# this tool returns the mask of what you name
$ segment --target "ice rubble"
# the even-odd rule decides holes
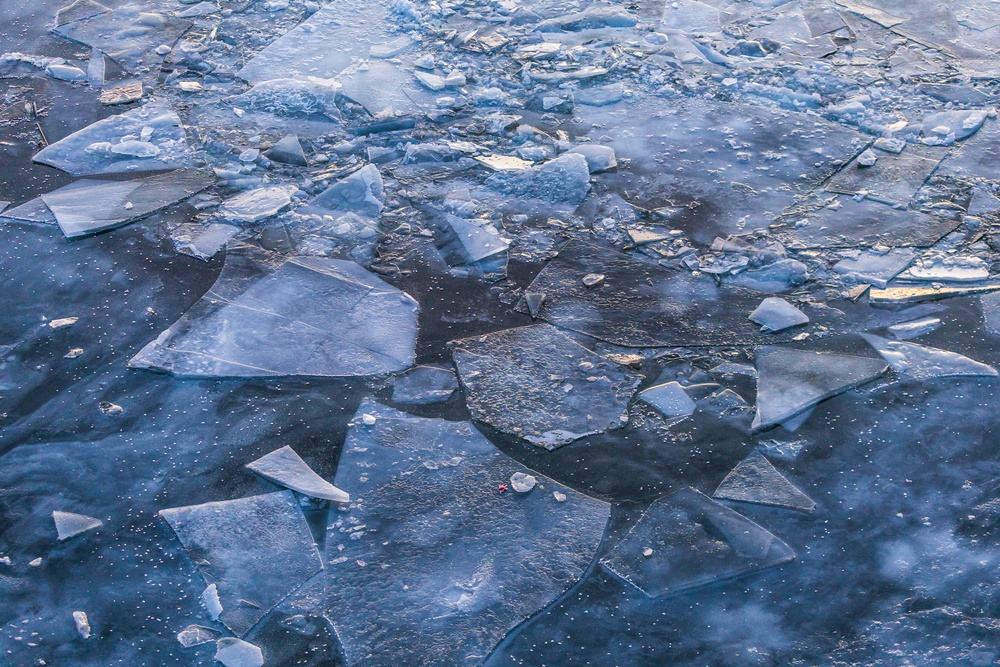
[[[308,496],[340,503],[350,502],[349,495],[326,481],[313,471],[291,447],[285,446],[270,453],[246,465],[248,469],[275,483]]]
[[[160,370],[184,377],[238,377],[298,375],[317,376],[377,375],[405,369],[413,364],[418,305],[412,298],[350,261],[313,257],[285,258],[249,244],[230,245],[223,272],[211,290],[173,325],[131,359],[130,367]]]
[[[713,494],[714,498],[795,509],[806,512],[813,512],[816,503],[785,478],[759,451],[755,450],[726,476]]]
[[[562,594],[590,566],[610,514],[609,504],[588,497],[539,474],[532,474],[547,493],[500,493],[497,486],[525,468],[499,451],[468,423],[413,417],[366,399],[353,417],[334,482],[353,497],[350,511],[330,526],[326,550],[328,569],[325,608],[338,633],[348,663],[355,667],[395,664],[452,665],[481,663],[508,631]],[[565,495],[565,502],[558,502],[549,491]],[[362,415],[375,417],[374,423],[365,425]]]

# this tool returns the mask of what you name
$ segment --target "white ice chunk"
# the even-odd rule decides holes
[[[225,667],[264,667],[264,658],[261,648],[257,646],[236,638],[223,638],[216,641],[217,649],[214,658]]]
[[[219,632],[211,628],[192,624],[185,628],[177,634],[178,641],[184,648],[188,648],[216,641],[219,636]]]
[[[89,639],[91,635],[91,627],[86,613],[82,611],[73,611],[72,615],[77,631],[83,639]]]
[[[201,601],[212,620],[218,620],[223,611],[223,607],[221,602],[216,584],[212,583],[205,588],[201,595]]]
[[[311,497],[343,503],[350,502],[350,495],[337,488],[315,473],[291,447],[285,446],[249,463],[246,467],[260,475],[280,485]]]
[[[797,308],[780,297],[770,297],[763,300],[760,305],[749,315],[750,321],[760,325],[762,333],[778,332],[793,327],[809,323],[809,317]]]
[[[996,377],[999,373],[992,367],[951,351],[905,342],[888,340],[871,334],[862,334],[865,339],[877,350],[900,376],[907,379],[925,379],[937,377],[968,376],[985,376]]]
[[[52,516],[55,524],[58,540],[63,541],[80,534],[96,529],[104,524],[101,520],[85,515],[59,511],[53,511]]]
[[[696,404],[684,390],[678,382],[674,381],[651,387],[639,393],[637,397],[668,417],[688,416],[696,410]]]
[[[292,197],[298,190],[297,186],[291,184],[285,185],[267,186],[242,192],[226,200],[219,209],[219,214],[228,220],[240,223],[254,223],[277,214],[291,205]]]

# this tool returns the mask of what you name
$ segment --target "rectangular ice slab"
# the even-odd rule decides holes
[[[409,295],[389,285],[354,262],[316,257],[297,257],[286,259],[250,244],[231,244],[222,273],[212,288],[184,316],[130,360],[130,367],[154,369],[185,377],[320,376],[352,376],[375,375],[402,370],[413,365],[418,305]]]
[[[575,491],[521,465],[498,450],[469,423],[420,418],[365,400],[355,414],[341,456],[335,483],[353,496],[352,508],[327,532],[327,615],[337,629],[349,667],[413,666],[448,667],[480,665],[507,632],[563,594],[590,567],[611,511],[608,504]],[[528,493],[500,492],[498,487],[518,472],[532,473],[538,485]]]

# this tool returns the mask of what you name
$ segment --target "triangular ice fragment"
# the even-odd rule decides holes
[[[275,144],[272,148],[265,152],[265,156],[271,160],[280,163],[307,166],[307,161],[301,143],[296,135],[291,134],[285,136]]]
[[[780,297],[770,297],[763,300],[760,305],[748,316],[751,321],[762,326],[761,333],[777,332],[789,328],[809,323],[809,317],[797,308]]]
[[[936,377],[971,376],[985,376],[996,377],[999,373],[992,367],[956,353],[936,348],[905,342],[888,340],[871,334],[863,334],[864,338],[877,350],[900,376],[907,379],[926,379]]]
[[[790,482],[758,451],[754,451],[728,474],[712,496],[716,498],[793,509],[805,512],[813,512],[816,503]]]
[[[291,447],[285,446],[249,463],[246,467],[267,479],[287,488],[315,498],[344,503],[351,501],[349,494],[337,488],[315,473]]]
[[[104,524],[101,520],[85,515],[59,511],[53,511],[52,516],[55,524],[58,540],[63,541],[80,534],[98,528]]]

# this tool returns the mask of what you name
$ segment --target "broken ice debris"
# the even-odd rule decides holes
[[[418,305],[411,297],[381,280],[354,262],[316,257],[284,258],[252,245],[231,243],[222,272],[210,291],[173,325],[131,359],[130,367],[154,369],[185,377],[322,376],[358,376],[391,373],[413,365],[417,328]]]
[[[211,628],[192,624],[185,628],[177,634],[177,640],[184,648],[188,648],[216,641],[219,636],[219,632]]]
[[[55,167],[75,176],[125,172],[165,170],[193,166],[192,154],[179,118],[165,103],[151,103],[142,107],[98,121],[48,146],[34,156],[33,161]],[[143,136],[149,136],[144,140],[138,140]]]
[[[272,185],[242,192],[224,201],[219,210],[219,214],[228,220],[238,223],[255,223],[279,213],[291,205],[292,197],[299,189],[294,185]]]
[[[685,488],[655,501],[625,537],[601,562],[603,568],[652,598],[675,594],[795,560],[795,554],[788,545],[763,528],[731,509],[690,488]],[[643,551],[652,549],[651,553],[644,555]]]
[[[756,432],[784,422],[824,400],[876,378],[884,373],[888,367],[882,360],[841,354],[800,350],[777,346],[759,348],[756,354],[756,367],[758,372],[757,411],[752,427]]]
[[[291,134],[285,136],[264,153],[267,158],[275,162],[300,166],[307,166],[307,161],[301,143],[296,135]]]
[[[729,473],[713,494],[714,498],[787,508],[807,512],[813,512],[816,503],[790,482],[758,451],[754,451]]]
[[[106,88],[101,93],[100,98],[100,102],[105,105],[111,106],[131,103],[137,101],[142,98],[144,91],[142,83],[138,81],[134,81]]]
[[[312,470],[298,454],[290,446],[285,446],[249,463],[246,467],[267,479],[277,484],[311,497],[342,503],[350,502],[349,495],[326,481]]]
[[[918,337],[931,332],[941,326],[941,319],[929,316],[913,320],[892,325],[887,328],[894,337],[901,340],[906,340]]]
[[[351,510],[328,529],[326,548],[328,565],[326,615],[335,627],[351,667],[381,667],[385,665],[479,665],[509,631],[558,598],[586,572],[601,541],[610,514],[608,505],[531,471],[501,452],[469,423],[415,417],[365,399],[352,420],[337,469],[336,485],[352,494]],[[530,473],[547,493],[497,493],[497,487],[517,472]],[[555,502],[549,492],[563,494],[566,502]],[[363,423],[364,414],[376,417],[373,425]]]
[[[651,387],[639,393],[638,398],[653,407],[665,416],[669,418],[691,415],[695,410],[697,406],[678,382],[674,381]]]
[[[509,249],[509,243],[502,238],[496,230],[489,225],[463,219],[451,214],[445,214],[443,218],[446,229],[446,236],[453,236],[458,242],[460,263],[480,265],[486,271],[496,270],[503,271],[506,265],[506,255],[500,255]],[[445,244],[447,248],[449,238],[445,238]]]
[[[158,513],[164,518],[193,557],[206,580],[214,582],[222,605],[221,622],[238,636],[243,636],[274,606],[323,567],[308,525],[294,496],[289,490],[251,497],[162,510]]]
[[[80,636],[85,640],[90,638],[91,634],[91,627],[86,613],[82,611],[73,611],[72,616],[77,630]]]
[[[385,199],[383,180],[377,166],[369,164],[334,184],[310,201],[309,205],[330,212],[354,213],[370,218],[378,218],[383,209]]]
[[[452,342],[454,359],[472,417],[551,450],[584,436],[623,426],[626,406],[638,383],[638,379],[623,372],[615,365],[577,343],[551,325],[540,324],[506,330]]]
[[[261,648],[257,646],[236,638],[222,638],[216,641],[217,649],[214,658],[225,667],[264,667],[264,658]]]
[[[770,297],[763,300],[760,305],[748,316],[751,322],[761,325],[761,333],[778,332],[789,328],[807,324],[810,319],[804,313],[780,297]]]
[[[920,380],[938,377],[971,376],[981,376],[996,377],[999,373],[992,367],[956,353],[936,348],[905,342],[888,340],[871,334],[861,334],[883,357],[902,378]]]
[[[53,511],[52,516],[55,524],[58,540],[63,541],[80,534],[96,529],[103,525],[103,521],[92,517],[80,514],[58,511]]]
[[[957,140],[967,139],[980,129],[987,117],[987,112],[978,110],[964,110],[962,111],[944,111],[932,114],[924,118],[922,122],[922,142],[929,145],[948,145]]]
[[[873,306],[893,307],[907,305],[953,297],[975,294],[984,294],[1000,290],[1000,284],[989,284],[985,285],[978,285],[947,287],[940,286],[918,287],[894,287],[883,289],[870,289],[869,294],[869,303]]]
[[[907,248],[896,248],[884,253],[864,251],[855,258],[847,258],[838,262],[832,267],[834,271],[841,274],[849,281],[868,284],[884,289],[890,281],[909,266],[916,254],[914,250]]]
[[[177,170],[132,181],[110,181],[94,179],[83,179],[49,193],[42,195],[42,199],[54,215],[61,230],[67,238],[75,238],[116,228],[150,215],[187,198],[209,186],[213,177],[207,172],[199,170]]]
[[[510,478],[511,487],[515,492],[522,493],[526,493],[532,490],[537,485],[537,479],[532,475],[521,472],[515,472]]]
[[[458,388],[458,381],[454,372],[449,369],[432,366],[418,366],[393,380],[392,402],[403,405],[423,405],[447,401]]]
[[[583,200],[590,188],[590,170],[587,159],[582,154],[569,152],[538,166],[518,171],[497,172],[488,179],[487,183],[496,190],[520,198],[567,204],[575,206]]]
[[[955,256],[941,251],[931,251],[924,256],[916,260],[911,267],[899,275],[900,281],[915,282],[978,282],[990,278],[990,263],[981,257],[969,256]]]

